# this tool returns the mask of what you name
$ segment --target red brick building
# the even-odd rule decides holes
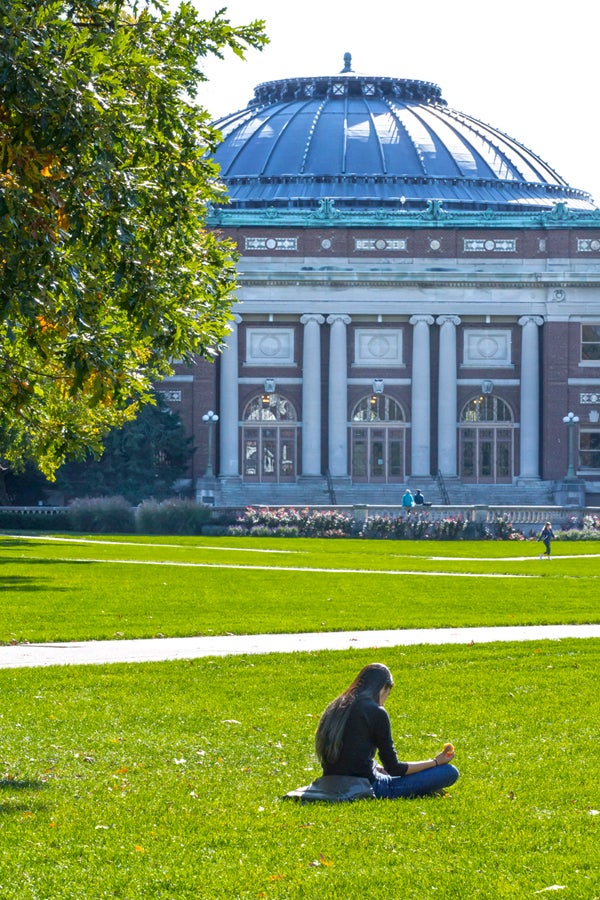
[[[420,488],[434,501],[447,496],[454,502],[579,502],[600,492],[600,213],[587,193],[569,186],[532,152],[494,128],[447,107],[436,84],[354,74],[348,59],[338,75],[286,80],[260,85],[248,107],[218,122],[225,138],[216,155],[231,203],[211,212],[209,225],[236,242],[240,252],[238,301],[227,350],[216,363],[182,367],[161,388],[181,415],[198,448],[192,475],[200,497],[213,494],[217,503],[398,502],[407,485]],[[210,409],[220,418],[210,425],[201,418]],[[578,421],[562,421],[571,411]]]

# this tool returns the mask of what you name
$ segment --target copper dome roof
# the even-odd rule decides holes
[[[448,107],[437,85],[427,82],[389,77],[372,77],[351,72],[348,55],[345,69],[338,75],[294,78],[259,84],[248,107],[216,122],[224,138],[214,155],[234,208],[293,208],[313,206],[320,199],[331,198],[339,209],[420,208],[430,200],[442,201],[445,209],[544,210],[563,202],[570,210],[594,210],[590,195],[569,185],[548,165],[526,147],[490,125]]]

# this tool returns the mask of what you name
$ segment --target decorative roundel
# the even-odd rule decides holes
[[[432,239],[431,241],[430,239],[430,249],[435,251],[439,250],[441,246],[441,242],[440,241],[436,239]]]
[[[379,335],[372,338],[368,341],[368,351],[371,356],[375,358],[383,358],[389,353],[390,347],[390,343],[389,339],[381,335]]]
[[[274,357],[278,355],[282,348],[282,343],[280,337],[273,335],[266,335],[260,340],[259,347],[260,355],[267,357]]]
[[[596,251],[600,250],[600,241],[596,240],[592,240],[590,246],[593,251]]]
[[[484,245],[486,250],[490,251],[494,250],[495,244],[496,243],[492,240],[487,240]]]
[[[375,246],[377,250],[383,250],[387,247],[386,241],[382,239],[379,239],[375,241]]]
[[[332,245],[332,241],[327,238],[325,238],[321,240],[321,248],[325,250],[326,250],[330,249]]]
[[[277,245],[276,240],[272,238],[268,238],[270,239],[267,239],[266,244],[267,249],[275,249]]]
[[[483,337],[477,342],[477,350],[482,358],[490,359],[498,355],[499,345],[497,340],[488,335],[489,336]]]

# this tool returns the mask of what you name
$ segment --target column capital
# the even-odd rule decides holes
[[[409,320],[409,324],[414,325],[421,323],[431,325],[435,322],[433,316],[424,314],[417,315],[413,315]]]
[[[523,327],[531,323],[537,326],[542,326],[544,323],[544,318],[540,316],[530,315],[526,315],[518,318],[518,324]]]
[[[232,319],[235,324],[240,324],[243,320],[242,316],[240,314],[236,313],[232,315]]]
[[[311,314],[305,314],[301,316],[300,321],[303,326],[309,323],[314,322],[319,325],[322,325],[325,321],[324,315],[309,313]]]
[[[442,315],[437,317],[435,321],[437,325],[442,326],[445,324],[451,324],[457,326],[461,324],[461,318],[455,315]]]
[[[345,325],[349,325],[352,321],[350,316],[345,314],[332,314],[327,317],[327,324],[331,325],[339,321],[341,321]]]

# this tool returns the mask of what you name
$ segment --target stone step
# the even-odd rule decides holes
[[[333,501],[325,478],[314,478],[304,482],[281,484],[255,484],[243,483],[238,480],[215,480],[212,489],[215,506],[235,507],[256,506],[316,506],[333,505]],[[541,482],[531,485],[469,485],[447,480],[448,506],[487,505],[512,506],[535,505],[541,506],[554,504],[551,482]],[[363,505],[399,506],[408,484],[352,484],[347,478],[333,484],[335,504],[344,506]],[[408,486],[413,490],[422,489],[426,502],[438,506],[444,505],[444,498],[437,480],[423,478]]]

